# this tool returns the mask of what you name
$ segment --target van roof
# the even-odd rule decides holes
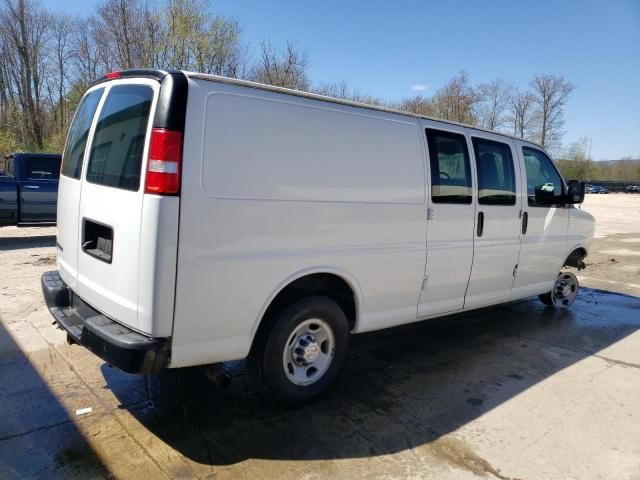
[[[343,99],[307,92],[269,85],[251,81],[209,74],[205,74],[196,72],[182,71],[187,77],[192,78],[247,87],[300,97],[312,99],[344,105],[412,117],[430,120],[453,125],[459,126],[506,137],[524,142],[545,150],[541,145],[535,142],[506,133],[491,130],[476,126],[415,113],[405,111],[393,108],[383,106],[379,106]]]

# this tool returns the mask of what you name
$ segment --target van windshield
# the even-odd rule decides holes
[[[89,182],[112,187],[135,191],[139,190],[142,159],[153,93],[152,88],[144,85],[119,85],[111,88],[101,111],[93,140],[86,178]]]

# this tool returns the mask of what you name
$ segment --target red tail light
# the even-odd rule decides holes
[[[180,190],[180,178],[182,151],[182,133],[160,128],[152,129],[146,177],[145,193],[172,195],[178,194]]]

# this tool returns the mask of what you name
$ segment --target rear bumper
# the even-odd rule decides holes
[[[41,278],[42,289],[46,304],[59,326],[64,329],[72,340],[88,349],[108,363],[126,372],[141,374],[156,372],[168,366],[170,351],[170,338],[150,338],[132,330],[112,320],[90,306],[76,295],[64,282],[57,271],[44,272]]]

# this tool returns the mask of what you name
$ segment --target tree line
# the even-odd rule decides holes
[[[536,75],[525,90],[517,88],[505,80],[497,79],[485,84],[473,85],[464,70],[456,75],[430,97],[419,95],[396,102],[390,102],[353,90],[344,82],[316,84],[309,78],[309,61],[307,51],[293,43],[275,47],[268,39],[257,46],[257,54],[251,56],[249,47],[243,39],[241,26],[236,19],[214,14],[210,0],[161,0],[153,4],[143,0],[104,0],[87,16],[73,16],[50,12],[36,0],[0,0],[0,90],[0,155],[18,150],[61,151],[67,130],[77,104],[88,85],[109,71],[132,68],[175,68],[245,79],[367,103],[387,106],[411,112],[507,132],[519,137],[532,140],[555,152],[561,152],[565,105],[575,87],[560,75]]]

